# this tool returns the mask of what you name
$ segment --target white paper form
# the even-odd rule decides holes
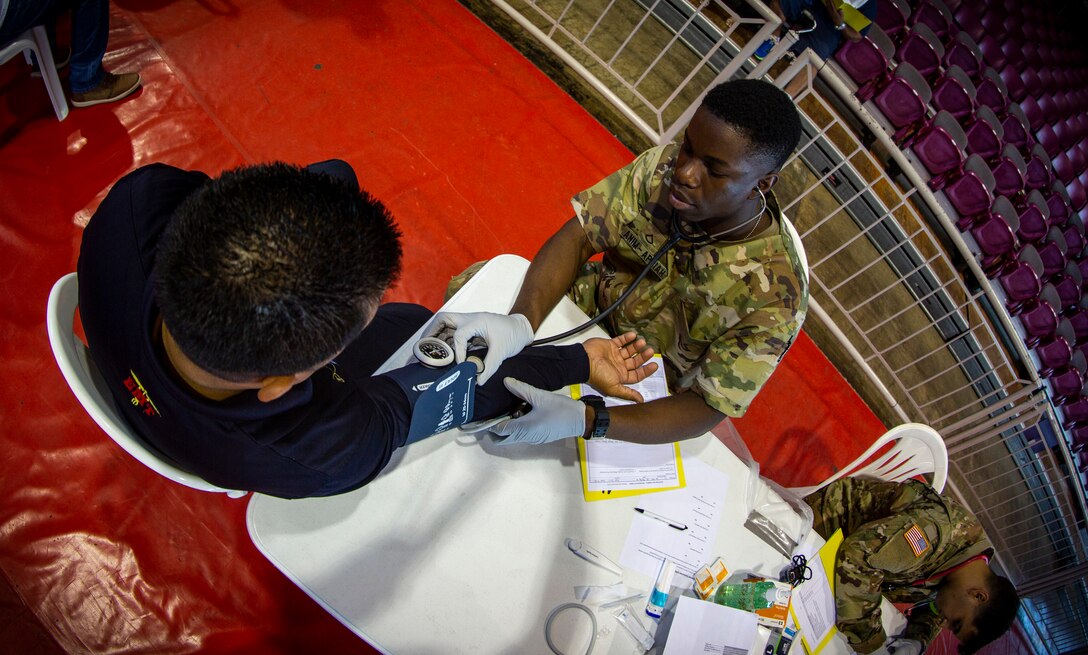
[[[836,623],[836,606],[830,581],[819,558],[815,547],[804,547],[801,552],[809,562],[812,575],[810,579],[794,588],[791,608],[804,641],[815,651]]]
[[[682,595],[678,601],[663,655],[690,655],[694,654],[747,655],[755,644],[757,637],[757,619],[755,614]]]
[[[635,569],[651,577],[656,576],[664,558],[675,561],[677,574],[692,578],[695,572],[710,559],[708,549],[715,543],[721,519],[721,510],[728,492],[729,480],[727,475],[695,458],[690,458],[685,461],[686,488],[637,497],[637,506],[687,526],[686,530],[677,530],[658,520],[633,512],[633,520],[620,559],[621,565]],[[678,581],[673,586],[682,586]]]
[[[590,491],[633,489],[653,489],[677,487],[680,483],[676,444],[644,445],[609,439],[598,438],[585,442],[586,454],[586,488]],[[645,401],[666,397],[668,392],[663,362],[659,354],[652,359],[658,363],[658,369],[643,381],[630,386],[641,393]],[[632,402],[606,396],[589,385],[580,385],[581,396],[592,394],[603,396],[606,406],[628,405]]]
[[[598,491],[628,489],[652,489],[676,487],[680,484],[675,444],[644,445],[609,439],[592,439],[586,443],[587,487],[589,491]]]

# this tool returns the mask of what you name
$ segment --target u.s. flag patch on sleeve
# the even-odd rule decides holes
[[[931,547],[923,531],[916,524],[903,534],[915,556],[918,557],[925,553]]]

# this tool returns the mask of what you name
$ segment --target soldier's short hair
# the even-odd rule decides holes
[[[1002,636],[1011,626],[1016,619],[1020,604],[1020,599],[1014,586],[1010,580],[991,572],[988,582],[989,600],[981,607],[974,620],[977,631],[974,637],[960,644],[958,650],[961,655],[971,655],[987,644]]]
[[[779,170],[796,147],[800,139],[802,127],[800,117],[795,104],[789,95],[774,85],[766,81],[741,79],[724,82],[709,90],[701,105],[719,119],[736,129],[750,140],[755,153],[765,156],[774,164],[774,170]]]

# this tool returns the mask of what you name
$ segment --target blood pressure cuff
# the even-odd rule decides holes
[[[384,376],[394,381],[408,398],[413,408],[407,442],[413,442],[425,437],[457,427],[471,420],[476,388],[476,365],[470,361],[439,368],[431,368],[418,363],[387,372]]]
[[[576,344],[567,346],[542,346],[527,348],[517,355],[503,361],[496,373],[485,386],[477,390],[475,364],[470,362],[433,369],[420,364],[411,364],[382,374],[399,386],[413,406],[413,411],[407,443],[465,424],[470,421],[497,416],[512,409],[517,400],[504,386],[503,378],[512,377],[542,389],[553,390],[589,379],[589,361],[583,346]],[[487,349],[471,351],[482,359]]]

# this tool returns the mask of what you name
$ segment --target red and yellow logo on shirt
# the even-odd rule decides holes
[[[159,412],[150,398],[145,389],[134,372],[130,368],[130,376],[124,380],[124,385],[131,395],[130,401],[132,405],[140,410],[147,416],[160,416]]]

